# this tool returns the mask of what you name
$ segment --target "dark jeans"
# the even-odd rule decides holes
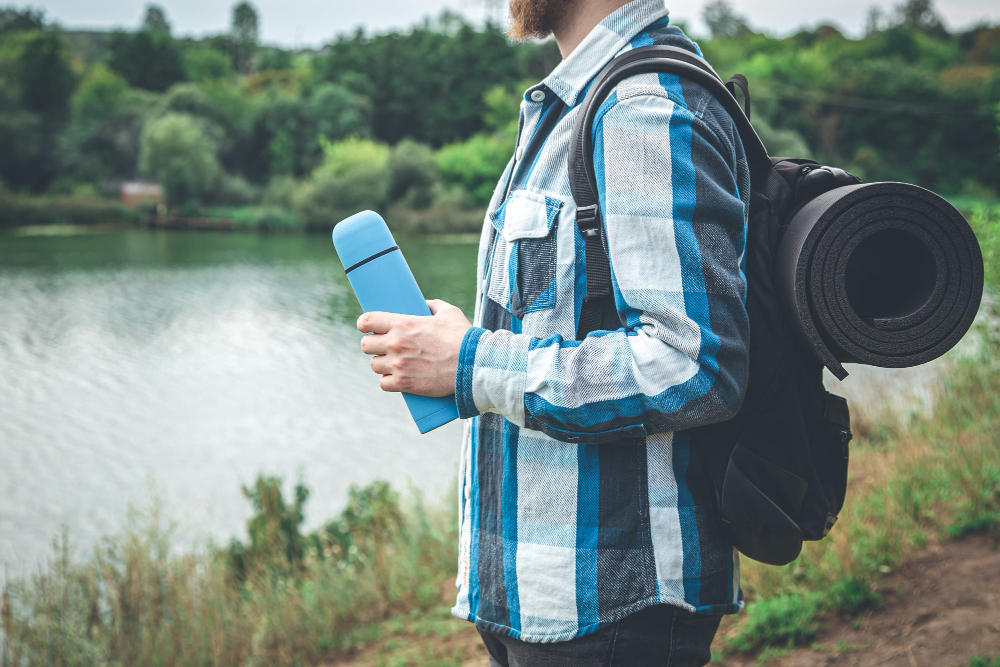
[[[491,657],[490,667],[700,667],[710,661],[710,646],[721,620],[719,616],[700,616],[671,606],[659,605],[641,611],[588,635],[567,641],[554,643],[528,643],[480,628],[479,632]]]

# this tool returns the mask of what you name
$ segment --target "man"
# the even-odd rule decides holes
[[[737,555],[719,526],[700,450],[689,446],[689,429],[732,417],[741,405],[748,371],[744,263],[750,173],[737,132],[720,103],[695,83],[671,75],[643,74],[624,79],[601,105],[594,121],[594,162],[620,327],[574,340],[586,285],[582,236],[577,229],[566,164],[570,130],[589,82],[617,53],[646,44],[667,44],[701,52],[669,19],[661,0],[511,0],[514,38],[554,36],[564,59],[547,79],[525,91],[517,146],[491,202],[479,249],[475,326],[455,306],[432,300],[430,318],[368,313],[358,320],[362,343],[384,390],[439,396],[454,393],[466,425],[460,475],[460,550],[456,615],[475,622],[495,665],[704,665],[721,616],[742,608]]]

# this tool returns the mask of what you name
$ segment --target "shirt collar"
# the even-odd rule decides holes
[[[609,15],[593,28],[577,47],[538,85],[528,90],[525,95],[526,99],[532,91],[542,86],[549,88],[571,108],[592,78],[634,37],[650,24],[668,15],[664,0],[633,0]]]

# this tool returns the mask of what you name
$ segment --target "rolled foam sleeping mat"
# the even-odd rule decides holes
[[[981,302],[984,277],[982,253],[974,233],[965,218],[943,198],[921,187],[902,183],[885,182],[838,187],[811,200],[792,216],[776,256],[777,291],[791,317],[792,325],[839,380],[848,375],[842,364],[850,362],[885,367],[910,367],[933,360],[952,348],[970,328]]]

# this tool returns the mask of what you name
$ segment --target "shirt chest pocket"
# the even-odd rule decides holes
[[[557,292],[557,217],[564,202],[553,197],[517,189],[490,216],[495,232],[486,290],[486,296],[506,309],[515,317],[522,319],[526,313],[555,307]]]

